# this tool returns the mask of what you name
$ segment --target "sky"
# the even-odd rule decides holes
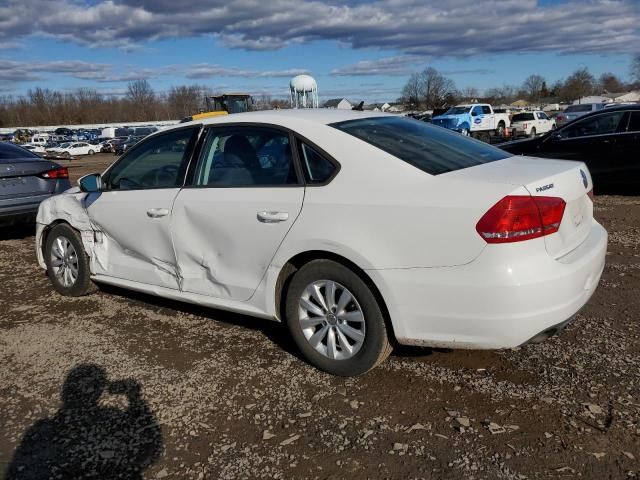
[[[37,86],[66,91],[88,86],[106,94],[123,95],[130,80],[147,79],[156,91],[167,91],[172,85],[205,85],[216,91],[247,91],[255,95],[287,96],[290,78],[302,72],[316,77],[321,99],[346,97],[353,101],[391,101],[397,99],[409,75],[430,65],[453,80],[458,88],[475,87],[481,91],[506,84],[519,86],[529,74],[541,74],[550,84],[585,66],[596,76],[609,71],[628,81],[632,55],[640,53],[640,0],[200,0],[0,0],[0,95],[19,95]]]

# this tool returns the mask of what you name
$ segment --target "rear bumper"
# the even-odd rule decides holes
[[[555,260],[546,253],[543,238],[517,244],[488,245],[480,256],[469,264],[455,267],[378,270],[367,271],[380,289],[388,307],[397,340],[402,344],[455,348],[490,349],[511,348],[532,340],[541,333],[562,324],[578,312],[587,302],[594,292],[603,271],[607,245],[607,232],[595,220],[588,236],[582,244],[564,257]]]

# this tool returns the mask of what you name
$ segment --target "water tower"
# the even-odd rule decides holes
[[[318,108],[318,90],[317,83],[314,78],[308,75],[299,75],[290,80],[290,99],[292,108]]]

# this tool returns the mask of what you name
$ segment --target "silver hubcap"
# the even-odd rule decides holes
[[[304,336],[312,347],[321,354],[331,359],[344,360],[353,357],[361,348],[365,339],[365,319],[361,308],[354,295],[344,286],[336,282],[328,280],[319,280],[308,285],[303,292],[299,302],[299,320]]]
[[[54,276],[57,278],[64,287],[72,287],[78,277],[78,258],[77,253],[72,243],[65,236],[59,236],[54,240],[52,244],[50,261]]]

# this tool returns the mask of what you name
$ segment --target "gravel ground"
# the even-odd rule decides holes
[[[399,348],[384,365],[356,379],[335,378],[321,373],[301,361],[281,325],[234,314],[204,309],[109,287],[83,299],[58,296],[34,261],[33,228],[0,229],[0,430],[0,471],[9,471],[8,478],[69,478],[81,471],[87,478],[492,478],[636,478],[640,472],[640,370],[638,313],[640,308],[640,199],[632,197],[597,197],[596,216],[610,232],[610,245],[604,277],[594,297],[562,334],[543,343],[505,351],[457,351]],[[72,176],[101,170],[114,156],[100,155],[68,162]]]

